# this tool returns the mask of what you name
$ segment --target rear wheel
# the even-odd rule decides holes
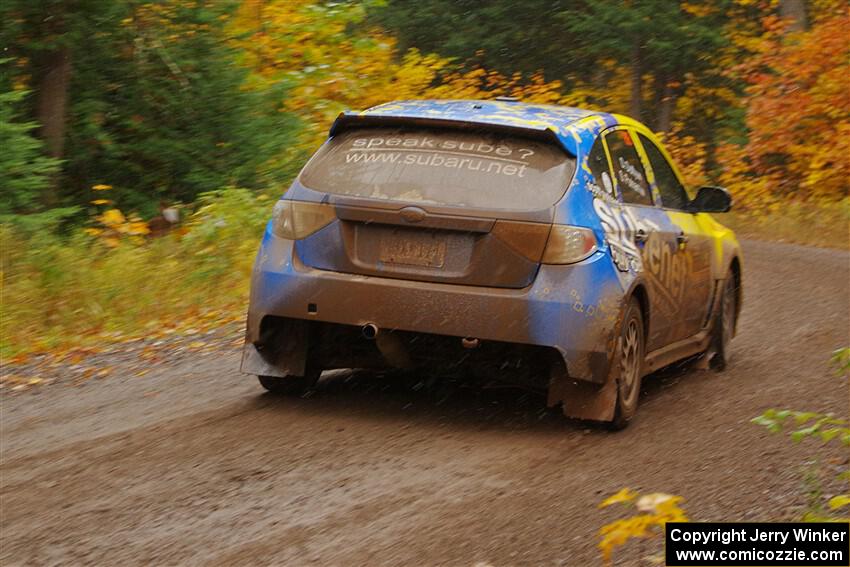
[[[637,409],[640,391],[645,346],[644,329],[640,305],[636,299],[632,298],[625,314],[619,338],[617,342],[613,371],[617,390],[617,398],[614,419],[609,423],[612,429],[621,429],[626,427],[635,414]]]
[[[293,396],[300,396],[313,389],[319,378],[321,372],[317,371],[308,371],[306,376],[292,376],[280,377],[259,375],[258,379],[263,388],[276,395]]]
[[[712,355],[709,363],[712,369],[719,371],[725,370],[729,357],[729,345],[734,334],[737,314],[737,281],[733,273],[729,273],[726,279],[719,310],[712,333]]]

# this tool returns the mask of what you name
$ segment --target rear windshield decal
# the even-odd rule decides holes
[[[497,209],[539,209],[551,206],[562,196],[574,170],[574,160],[556,146],[536,141],[490,133],[399,129],[376,129],[363,131],[346,131],[330,140],[307,165],[302,173],[302,181],[306,186],[331,193],[382,199],[427,202]]]

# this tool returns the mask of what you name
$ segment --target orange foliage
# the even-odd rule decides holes
[[[468,71],[451,73],[442,78],[442,84],[423,90],[421,98],[456,98],[460,99],[471,98],[491,98],[499,96],[512,96],[527,102],[532,102],[546,104],[563,104],[562,84],[558,81],[547,82],[541,74],[535,74],[526,80],[521,74],[517,73],[509,77],[495,71],[489,71],[480,67]]]
[[[765,20],[765,34],[757,46],[757,54],[740,68],[749,84],[747,91],[747,125],[750,132],[749,142],[745,147],[727,146],[719,148],[718,161],[729,167],[722,176],[722,180],[751,202],[774,198],[805,199],[809,198],[834,200],[847,195],[850,175],[850,121],[850,47],[845,31],[850,28],[850,14],[840,12],[835,16],[819,20],[809,31],[785,35],[782,23],[773,17]]]

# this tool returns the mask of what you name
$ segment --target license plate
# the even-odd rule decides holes
[[[409,265],[436,268],[442,268],[445,262],[446,248],[445,240],[433,234],[401,234],[395,233],[391,235],[384,235],[381,239],[379,260],[385,263]]]

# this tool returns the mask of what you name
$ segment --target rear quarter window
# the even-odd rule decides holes
[[[309,188],[327,193],[372,199],[465,206],[486,209],[537,210],[550,207],[562,197],[574,173],[575,161],[558,146],[540,141],[490,132],[396,128],[376,128],[345,131],[328,141],[307,164],[301,174],[301,182]]]
[[[611,157],[616,183],[622,197],[623,202],[627,203],[651,206],[653,202],[649,184],[641,161],[630,133],[626,130],[616,130],[607,134],[605,138]]]

